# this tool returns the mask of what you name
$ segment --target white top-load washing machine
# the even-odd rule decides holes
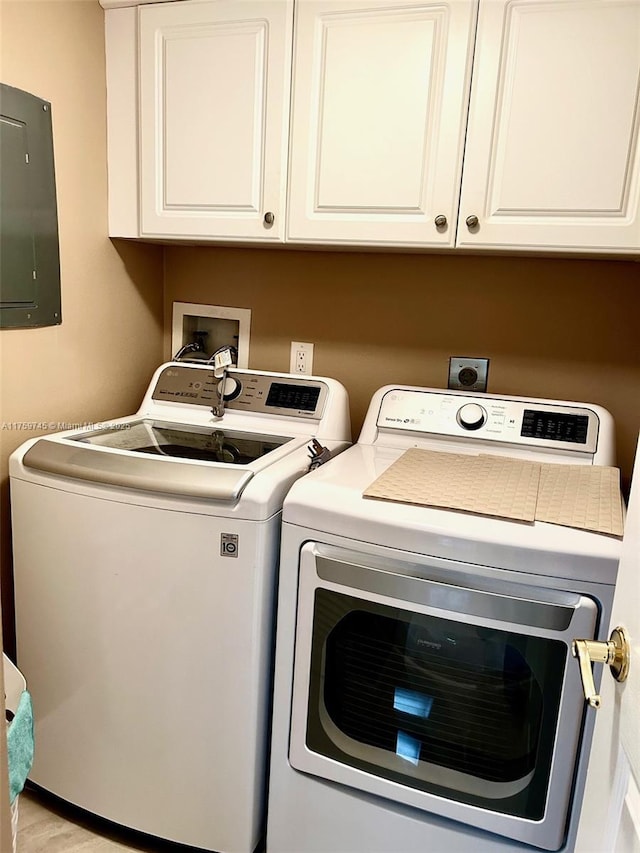
[[[230,369],[224,385],[225,408],[221,418],[211,416],[222,388],[211,366],[170,363],[158,368],[136,415],[31,440],[13,454],[10,461],[18,659],[27,678],[34,704],[36,755],[30,779],[44,789],[95,814],[145,833],[209,850],[251,853],[263,832],[269,704],[271,696],[274,606],[282,501],[291,484],[309,470],[311,439],[337,453],[350,442],[348,399],[344,387],[333,379]]]
[[[362,494],[410,450],[444,451],[444,477],[464,478],[466,469],[477,461],[516,470],[543,470],[530,462],[553,463],[544,470],[566,474],[566,466],[603,466],[571,475],[615,475],[613,421],[608,412],[593,405],[387,385],[373,396],[358,444],[293,486],[284,503],[276,641],[276,660],[266,853],[484,853],[527,849],[572,850],[595,711],[586,704],[578,666],[571,653],[573,638],[606,638],[620,551],[619,538],[545,522],[513,520],[366,496]]]

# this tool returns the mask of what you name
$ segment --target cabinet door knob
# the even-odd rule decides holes
[[[266,212],[264,216],[264,223],[269,226],[273,224],[275,219],[274,213],[270,212]]]
[[[475,215],[471,215],[466,218],[466,224],[470,230],[471,229],[477,227],[479,222],[478,217]]]
[[[444,228],[447,224],[447,217],[441,214],[436,216],[434,221],[437,228]]]

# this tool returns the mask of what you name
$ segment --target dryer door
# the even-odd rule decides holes
[[[581,727],[583,698],[575,667],[566,667],[572,638],[595,635],[599,607],[590,597],[505,581],[509,573],[435,559],[421,565],[372,558],[322,546],[303,546],[298,604],[290,760],[293,767],[554,851],[562,846]]]

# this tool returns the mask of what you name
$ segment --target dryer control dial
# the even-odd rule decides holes
[[[462,406],[457,413],[457,420],[460,426],[467,430],[476,430],[483,426],[487,419],[487,411],[478,404],[470,403]]]

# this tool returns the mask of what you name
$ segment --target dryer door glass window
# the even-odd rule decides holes
[[[315,752],[383,778],[469,804],[535,820],[543,817],[567,654],[567,645],[557,640],[499,630],[370,602],[324,589],[316,589],[315,598],[309,702],[307,725],[307,747]]]

